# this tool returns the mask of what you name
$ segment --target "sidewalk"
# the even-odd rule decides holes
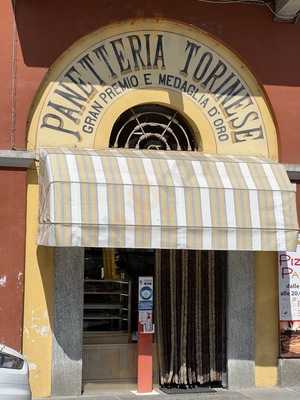
[[[181,400],[300,400],[300,376],[299,379],[299,387],[263,389],[247,389],[232,391],[221,389],[213,393],[189,394],[171,395],[167,395],[161,392],[157,395],[141,395],[137,396],[130,391],[114,392],[109,391],[100,393],[93,393],[92,391],[77,397],[72,396],[56,397],[52,397],[51,400],[134,400],[132,399],[141,400],[174,400],[172,399]],[[36,398],[35,400],[41,400]]]

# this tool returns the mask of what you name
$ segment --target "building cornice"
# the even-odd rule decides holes
[[[31,151],[7,150],[0,150],[0,167],[11,168],[30,168],[35,160],[36,160],[36,156],[35,152]]]
[[[282,21],[293,22],[297,22],[298,20],[300,9],[300,1],[298,0],[275,0],[275,4],[276,20]]]
[[[33,162],[38,160],[38,155],[34,151],[18,150],[0,150],[0,167],[17,168],[29,168],[32,166]],[[291,180],[300,180],[300,164],[283,164],[285,167],[288,175]]]
[[[291,180],[296,181],[300,181],[300,164],[284,164],[285,167],[288,175],[290,179]]]

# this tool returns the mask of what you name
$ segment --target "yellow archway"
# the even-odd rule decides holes
[[[48,73],[35,100],[28,132],[28,148],[52,147],[65,145],[90,148],[107,146],[109,136],[114,121],[127,107],[148,102],[163,104],[179,111],[191,121],[203,151],[210,152],[240,154],[259,154],[273,159],[277,159],[277,142],[275,125],[264,92],[247,66],[229,49],[205,33],[193,27],[165,20],[139,19],[106,26],[78,41],[57,60]]]

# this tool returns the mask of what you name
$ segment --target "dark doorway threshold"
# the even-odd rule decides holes
[[[162,387],[161,386],[160,391],[168,395],[182,394],[186,394],[209,393],[216,393],[218,392],[214,389],[209,387],[203,387],[183,388],[178,387],[180,388],[175,387],[171,388],[166,388]]]
[[[160,386],[159,390],[164,393],[168,395],[183,394],[187,394],[192,393],[190,394],[205,393],[218,393],[217,389],[222,389],[222,383],[220,382],[212,382],[207,384],[190,386],[189,385],[167,386]]]

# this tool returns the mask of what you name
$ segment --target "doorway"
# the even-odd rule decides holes
[[[83,324],[83,385],[90,383],[109,384],[115,387],[128,387],[131,383],[135,389],[137,378],[137,348],[138,312],[137,308],[138,294],[138,275],[154,276],[155,250],[115,249],[87,248],[85,252],[84,269],[84,301]]]
[[[162,386],[186,388],[204,385],[209,386],[221,386],[226,376],[225,316],[226,304],[226,252],[214,252],[178,250],[94,249],[85,249],[84,307],[83,324],[83,385],[92,383],[109,384],[115,387],[125,387],[136,382],[137,373],[136,369],[137,359],[138,276],[154,276],[156,333],[154,339],[154,380]]]

